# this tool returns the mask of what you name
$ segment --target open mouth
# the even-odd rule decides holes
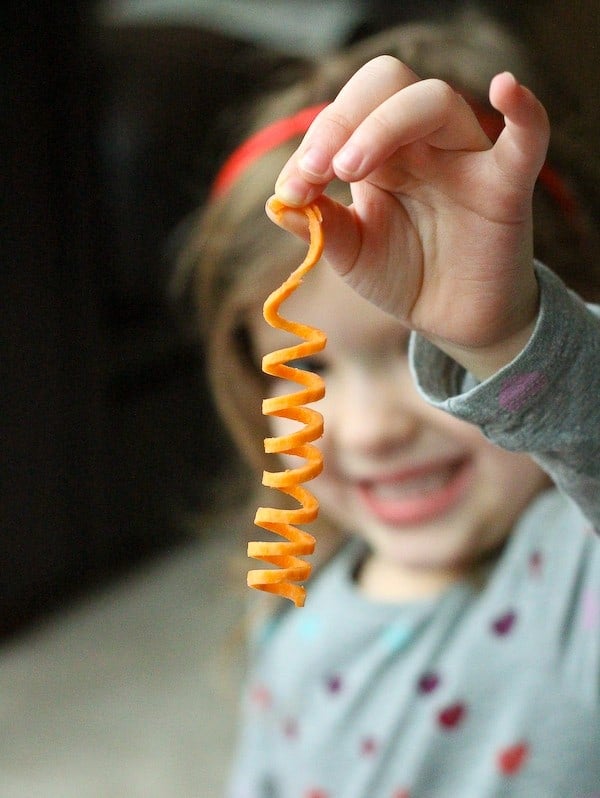
[[[391,525],[403,525],[423,523],[441,516],[457,503],[463,495],[467,486],[471,471],[469,460],[460,460],[429,467],[377,480],[365,480],[358,484],[358,495],[364,506],[381,522]]]

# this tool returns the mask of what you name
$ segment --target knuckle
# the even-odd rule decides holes
[[[353,127],[351,120],[342,112],[336,108],[333,102],[324,121],[327,127],[329,136],[336,140],[340,138],[347,138],[352,131]]]
[[[372,113],[369,118],[370,133],[371,137],[383,138],[386,140],[393,137],[395,132],[395,121],[389,117],[389,115],[380,108]]]
[[[399,89],[410,83],[414,82],[417,78],[413,71],[403,62],[395,56],[388,54],[381,54],[372,59],[362,68],[368,73],[378,82],[390,88],[390,91]]]
[[[458,96],[454,89],[446,82],[437,78],[430,78],[423,81],[423,87],[429,94],[439,107],[445,110],[449,110],[456,102]]]
[[[394,74],[401,71],[402,67],[402,63],[395,57],[388,54],[381,54],[372,59],[370,63],[372,68],[378,71],[382,70]]]

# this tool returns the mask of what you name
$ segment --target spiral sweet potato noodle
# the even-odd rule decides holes
[[[310,326],[286,319],[279,312],[280,305],[300,284],[303,278],[320,259],[324,243],[321,225],[322,217],[317,205],[308,205],[303,210],[309,221],[310,243],[306,257],[281,286],[270,294],[263,306],[264,319],[273,327],[296,335],[303,342],[266,354],[262,360],[262,369],[268,375],[295,382],[302,386],[300,390],[263,400],[262,411],[264,415],[286,418],[303,425],[290,434],[264,439],[265,453],[296,455],[306,461],[298,467],[277,472],[263,471],[263,485],[277,489],[297,501],[299,506],[293,509],[257,508],[254,522],[257,526],[274,533],[286,540],[263,542],[256,541],[248,543],[248,556],[269,563],[272,568],[249,570],[247,582],[249,586],[288,598],[299,607],[304,605],[306,592],[304,587],[297,583],[306,581],[310,577],[311,565],[301,558],[314,552],[315,538],[297,526],[314,521],[318,513],[318,500],[301,484],[319,475],[323,466],[322,454],[312,442],[319,438],[323,431],[323,419],[320,413],[304,405],[317,401],[325,395],[325,385],[321,377],[315,373],[288,365],[290,361],[314,355],[325,347],[326,337],[322,331]],[[282,213],[285,207],[276,200],[270,200],[270,208],[276,213]]]

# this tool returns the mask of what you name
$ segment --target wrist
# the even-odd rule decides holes
[[[435,344],[440,348],[450,357],[461,365],[479,381],[484,381],[513,361],[526,347],[535,328],[538,314],[537,309],[535,314],[525,326],[499,343],[494,345],[477,348],[468,348],[452,345],[447,342]]]
[[[490,317],[486,332],[486,341],[470,344],[455,341],[430,339],[433,344],[462,366],[479,381],[484,381],[509,364],[525,349],[535,329],[540,309],[540,289],[535,268],[526,271],[519,285],[513,284],[511,293],[513,306],[508,306],[503,313],[494,314]]]

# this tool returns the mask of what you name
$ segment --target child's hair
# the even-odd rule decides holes
[[[355,70],[375,55],[390,54],[409,64],[420,77],[436,76],[446,80],[486,114],[494,113],[486,98],[492,75],[509,68],[538,95],[549,111],[553,132],[546,183],[537,186],[534,199],[535,256],[555,270],[568,285],[592,302],[600,300],[600,271],[596,265],[600,244],[594,222],[600,173],[590,151],[582,148],[573,132],[581,123],[575,106],[569,107],[565,97],[553,97],[553,87],[544,87],[523,49],[503,28],[477,15],[468,14],[444,23],[418,23],[394,28],[363,41],[318,63],[306,63],[304,79],[264,100],[245,136],[313,104],[330,101]],[[180,257],[178,277],[193,293],[203,340],[208,375],[218,407],[235,443],[255,469],[271,468],[264,455],[262,440],[269,433],[260,407],[266,389],[257,354],[252,352],[245,324],[250,314],[259,313],[265,298],[304,256],[306,247],[278,229],[265,217],[264,204],[273,189],[274,179],[301,139],[300,135],[270,151],[251,164],[225,193],[213,199],[190,221],[187,240]],[[349,196],[346,188],[334,184],[328,193],[342,197]]]

